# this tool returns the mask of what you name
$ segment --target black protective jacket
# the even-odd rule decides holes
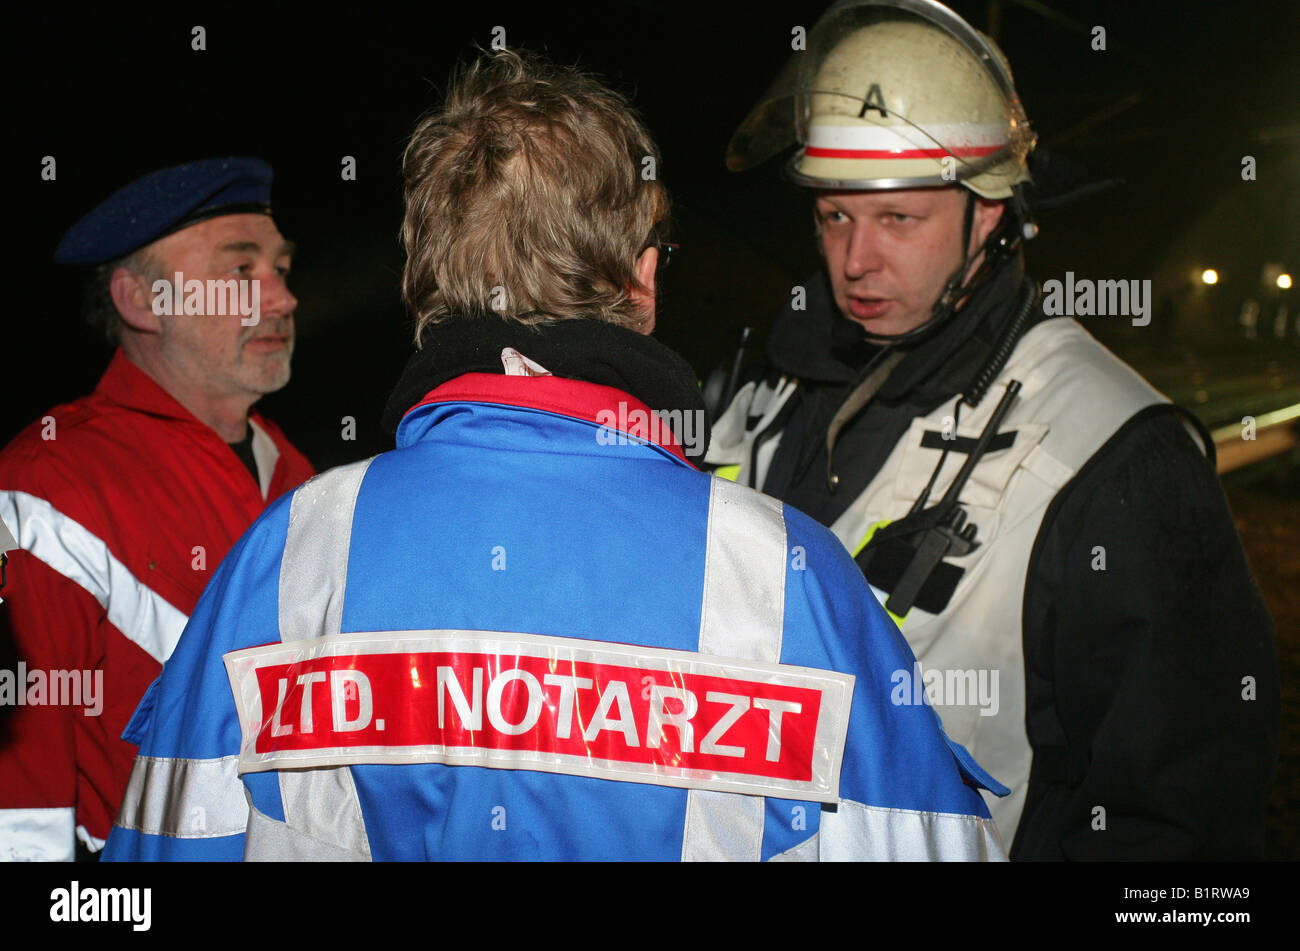
[[[1213,456],[1194,443],[1177,411],[1165,404],[1140,411],[1115,433],[1053,500],[1040,526],[1022,593],[1027,687],[1026,731],[1034,752],[1027,799],[1010,853],[1013,859],[1242,859],[1263,857],[1263,822],[1278,750],[1280,690],[1272,623],[1246,561],[1214,467]],[[875,351],[855,324],[838,315],[824,275],[808,282],[807,310],[783,312],[768,342],[768,370],[800,378],[800,386],[783,412],[782,437],[762,489],[830,525],[871,482],[915,417],[959,399],[1022,300],[1023,270],[1016,261],[980,289],[941,333],[910,349],[872,400],[839,431],[830,468],[840,479],[833,491],[827,480],[826,426]],[[1090,570],[1096,545],[1110,554],[1106,571]],[[1048,319],[1036,310],[1028,321]]]

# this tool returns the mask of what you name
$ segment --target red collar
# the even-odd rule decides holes
[[[169,394],[151,377],[127,358],[122,349],[118,348],[95,389],[95,393],[126,407],[153,415],[191,420],[197,419],[190,412]]]
[[[660,420],[646,404],[622,390],[598,384],[552,376],[534,377],[475,372],[463,374],[433,389],[406,413],[427,405],[448,402],[477,402],[541,410],[594,424],[660,447],[692,468],[670,426]]]

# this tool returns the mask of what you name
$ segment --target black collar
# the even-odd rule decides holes
[[[653,410],[694,412],[705,428],[699,456],[687,456],[697,463],[707,449],[709,432],[707,415],[695,373],[682,357],[651,337],[597,319],[571,319],[532,327],[494,315],[450,317],[425,328],[421,347],[411,357],[387,403],[382,420],[385,431],[394,436],[404,414],[434,388],[467,372],[502,373],[501,350],[511,346],[557,376],[612,387],[634,396]]]

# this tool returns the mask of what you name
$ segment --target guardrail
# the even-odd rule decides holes
[[[1213,430],[1211,434],[1216,447],[1217,459],[1217,471],[1221,475],[1289,450],[1300,444],[1300,404],[1296,404],[1255,417],[1254,439],[1243,439],[1244,424],[1231,424]]]

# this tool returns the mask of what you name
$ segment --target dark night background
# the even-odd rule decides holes
[[[399,298],[400,151],[416,118],[434,103],[452,65],[505,26],[507,40],[598,71],[633,98],[662,147],[661,176],[673,194],[681,259],[666,276],[658,335],[704,374],[726,357],[746,322],[765,330],[791,287],[816,268],[806,195],[782,183],[775,163],[741,175],[727,173],[721,160],[730,134],[789,54],[792,25],[812,26],[826,3],[744,5],[644,1],[573,6],[495,2],[454,10],[360,5],[347,14],[206,4],[142,14],[41,11],[9,34],[30,63],[13,98],[11,154],[22,166],[13,174],[23,225],[17,249],[26,300],[7,323],[24,346],[9,349],[6,371],[25,385],[9,386],[0,431],[2,441],[54,403],[92,389],[107,355],[78,320],[80,272],[51,264],[52,250],[65,228],[116,187],[151,169],[211,155],[260,154],[277,169],[274,198],[280,230],[300,245],[292,286],[300,301],[294,381],[262,404],[321,468],[387,448],[376,417],[408,349],[409,325]],[[1086,326],[1170,389],[1170,362],[1187,363],[1187,350],[1212,352],[1234,332],[1238,308],[1270,259],[1300,273],[1300,114],[1296,8],[1292,2],[1217,4],[1005,1],[953,3],[977,27],[995,27],[1040,142],[1128,184],[1044,216],[1027,258],[1036,277],[1153,278],[1156,300],[1178,303],[1142,330],[1114,318],[1095,318]],[[1299,351],[1293,329],[1285,341],[1256,341],[1290,384]],[[1211,265],[1225,277],[1213,290],[1195,285],[1187,275]],[[48,154],[57,160],[57,181],[41,181],[38,163]],[[1257,158],[1257,181],[1241,181],[1241,156]],[[357,441],[341,441],[341,417],[357,418]],[[341,181],[340,160],[356,157],[358,180]],[[206,51],[189,47],[194,24],[207,30]],[[1094,25],[1106,27],[1107,50],[1090,48]],[[1196,309],[1209,289],[1218,299],[1213,314]],[[1199,371],[1214,384],[1212,362]]]
[[[568,6],[496,1],[458,6],[361,4],[329,9],[197,3],[153,12],[30,7],[9,24],[7,46],[26,65],[10,69],[10,287],[20,293],[6,314],[0,444],[54,404],[91,391],[110,354],[78,318],[81,273],[52,264],[53,249],[68,226],[112,190],[146,171],[202,157],[257,154],[275,166],[276,223],[300,247],[290,285],[300,301],[293,382],[260,405],[321,469],[390,448],[377,422],[385,399],[409,351],[410,325],[399,298],[400,150],[417,117],[434,104],[451,66],[504,27],[507,43],[598,71],[634,100],[663,151],[660,175],[673,196],[681,261],[664,275],[658,337],[685,355],[702,377],[727,357],[742,326],[752,323],[762,337],[787,294],[817,267],[807,196],[782,182],[775,163],[735,176],[722,166],[727,138],[790,54],[791,27],[811,27],[827,3],[618,2]],[[1300,13],[1293,0],[1230,3],[1034,0],[954,1],[951,6],[1004,47],[1039,142],[1127,184],[1044,216],[1026,259],[1040,281],[1065,276],[1154,281],[1155,318],[1148,328],[1132,328],[1124,318],[1083,318],[1083,325],[1212,425],[1300,402],[1300,292],[1264,288],[1259,273],[1271,261],[1300,274]],[[1247,545],[1271,602],[1280,630],[1299,623],[1297,554],[1300,532]],[[1298,522],[1295,453],[1233,504],[1241,528]],[[1258,339],[1246,340],[1236,318],[1248,296],[1262,303]],[[1223,280],[1211,289],[1194,278],[1204,266],[1217,268]],[[358,180],[341,181],[341,158],[356,157]],[[42,157],[57,159],[57,181],[40,180]],[[194,25],[206,27],[206,51],[190,49]],[[1256,181],[1241,180],[1244,155],[1257,159]],[[356,418],[356,442],[339,437],[345,415]],[[1298,855],[1293,809],[1282,837]],[[1106,28],[1106,51],[1090,47],[1096,25]],[[1288,686],[1291,741],[1295,750],[1295,692]],[[1284,683],[1295,680],[1295,662],[1283,659]]]

